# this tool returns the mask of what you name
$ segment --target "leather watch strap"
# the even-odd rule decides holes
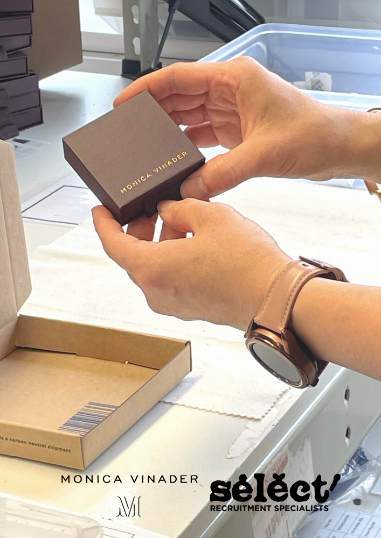
[[[378,198],[381,203],[381,190],[377,183],[372,181],[367,180],[363,180],[369,193],[378,197]],[[373,113],[381,113],[381,108],[373,108],[368,111],[368,112]]]
[[[381,203],[381,190],[378,185],[377,183],[366,180],[364,180],[364,182],[368,191],[371,195],[376,195],[379,199]]]
[[[315,277],[323,277],[343,281],[347,281],[342,271],[316,260],[310,260],[306,258],[302,258],[299,260],[293,261],[286,265],[275,278],[258,314],[253,320],[253,324],[262,327],[266,328],[280,335],[288,325],[295,301],[304,285],[310,280]]]

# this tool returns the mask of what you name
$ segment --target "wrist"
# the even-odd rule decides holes
[[[279,249],[276,255],[267,256],[262,260],[261,269],[256,266],[249,272],[247,281],[243,295],[243,308],[241,309],[240,316],[239,328],[246,331],[251,320],[258,314],[274,280],[278,274],[292,259]]]
[[[358,337],[356,326],[357,321],[355,317],[348,317],[345,305],[345,298],[351,295],[352,289],[351,285],[323,278],[313,278],[302,289],[295,303],[292,316],[292,329],[294,333],[316,357],[331,362],[341,364],[341,359],[336,348],[339,341],[343,350],[345,341],[345,352],[341,351],[344,358],[353,343]],[[347,331],[348,320],[353,326],[353,330]],[[344,335],[341,334],[343,328]]]
[[[368,113],[342,109],[337,109],[334,120],[338,127],[339,135],[334,143],[337,149],[338,159],[333,168],[332,177],[339,178],[358,178],[371,180],[375,180],[381,177],[381,114],[372,114]]]

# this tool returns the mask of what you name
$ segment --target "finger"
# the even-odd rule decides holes
[[[155,217],[149,218],[143,216],[138,218],[133,221],[128,225],[127,234],[132,236],[140,240],[152,241],[154,236],[155,231],[155,227],[157,219],[157,215],[153,216]]]
[[[203,148],[214,147],[220,144],[215,134],[211,122],[207,122],[199,125],[193,126],[188,127],[184,132],[193,143],[199,148]]]
[[[149,91],[154,98],[158,101],[172,94],[198,95],[203,94],[209,90],[211,79],[211,75],[217,75],[224,70],[222,63],[213,63],[201,62],[199,63],[177,63],[144,76],[138,79],[128,86],[114,101],[114,106],[118,106],[128,100],[144,91]]]
[[[194,109],[204,105],[206,100],[207,94],[203,92],[203,94],[190,95],[180,94],[172,94],[158,101],[164,110],[169,114],[175,111],[185,111]]]
[[[177,125],[199,125],[200,123],[204,123],[209,120],[208,112],[203,105],[196,108],[191,109],[193,110],[186,110],[170,112],[170,116]]]
[[[255,175],[256,161],[256,156],[253,152],[253,148],[245,141],[235,148],[224,154],[217,156],[209,161],[190,176],[182,183],[181,190],[181,195],[185,198],[195,198],[204,200],[228,190],[232,188]]]
[[[174,111],[169,114],[173,121],[179,125],[196,125],[204,123],[210,120],[206,109],[203,105],[199,107],[191,110],[179,111]]]
[[[178,201],[176,202],[167,200],[159,203],[158,206],[159,214],[164,224],[173,230],[180,232],[186,233],[190,232],[195,233],[197,229],[198,229],[211,219],[211,214],[210,210],[211,206],[208,202],[192,199],[188,199],[186,200]]]
[[[96,206],[92,211],[95,229],[99,236],[106,254],[129,273],[133,273],[135,268],[142,263],[147,256],[146,249],[146,245],[154,245],[150,243],[141,242],[136,238],[131,235],[125,234],[120,224],[115,220],[110,212],[102,206]]]
[[[174,230],[167,225],[167,224],[163,223],[159,241],[161,242],[164,241],[176,239],[186,238],[186,232],[182,232],[180,231]]]

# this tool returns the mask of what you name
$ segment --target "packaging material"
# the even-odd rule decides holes
[[[373,488],[381,476],[381,456],[373,456],[361,447],[359,447],[351,459],[345,466],[340,473],[341,479],[337,487],[330,498],[335,505],[341,505],[356,499],[363,499],[372,492]]]
[[[5,140],[18,135],[20,130],[41,124],[43,121],[43,117],[41,105],[41,98],[38,86],[38,76],[32,72],[29,76],[18,78],[12,80],[0,81],[0,139]]]
[[[0,88],[0,115],[1,115],[3,111],[2,109],[6,108],[9,109],[10,103],[10,99],[6,91]]]
[[[37,107],[19,111],[12,114],[12,119],[18,130],[20,131],[39,125],[43,123],[43,119],[42,108],[41,106],[37,106]],[[29,98],[29,96],[26,97]]]
[[[340,473],[341,479],[332,493],[327,504],[327,510],[312,512],[298,531],[294,538],[339,538],[349,538],[353,536],[375,538],[380,536],[381,528],[381,505],[375,493],[375,486],[380,479],[381,473],[381,456],[374,456],[360,446]]]
[[[31,15],[27,14],[14,16],[2,16],[0,11],[0,35],[3,37],[25,35],[32,35],[32,19]]]
[[[18,537],[31,538],[57,538],[58,534],[63,534],[67,538],[102,538],[103,534],[100,524],[91,518],[53,509],[42,505],[19,500],[0,497],[0,526],[2,538],[14,538]]]
[[[18,130],[12,120],[11,115],[7,110],[0,109],[0,140],[4,140],[12,138],[19,134]]]
[[[40,80],[46,77],[79,64],[83,62],[78,0],[55,1],[51,0],[35,0],[33,20],[33,45],[28,51],[30,68],[39,75]]]
[[[2,79],[15,78],[25,76],[29,74],[28,66],[28,62],[27,55],[22,52],[18,52],[11,54],[7,55],[0,63],[0,82]]]
[[[117,220],[123,225],[144,214],[149,217],[157,213],[157,203],[164,199],[181,199],[180,184],[206,161],[203,155],[148,92],[143,92],[122,105],[64,138],[64,151],[66,159],[99,199],[112,213]]]
[[[33,12],[33,0],[0,0],[0,13],[29,13]]]
[[[0,81],[0,90],[5,90],[10,98],[10,99],[18,97],[27,94],[33,93],[39,91],[38,82],[39,78],[35,73],[31,72],[29,76],[18,79],[6,81]]]
[[[0,453],[83,470],[182,379],[191,369],[190,343],[186,341],[36,317],[16,314],[29,296],[31,287],[17,184],[13,146],[0,141],[0,272],[2,276],[0,312]]]
[[[32,44],[32,35],[20,35],[22,36],[0,37],[0,52],[2,48],[5,58],[5,52],[7,54],[20,51],[30,47]]]
[[[36,108],[41,107],[41,99],[40,92],[36,91],[15,97],[9,100],[9,104],[10,110],[12,114],[17,112],[29,110],[28,111],[34,110]],[[42,112],[40,109],[38,116],[42,121]],[[0,95],[1,97],[1,90]]]
[[[38,80],[34,73],[30,75],[28,56],[24,50],[32,46],[32,13],[34,9],[34,0],[0,0],[0,139],[5,140],[18,135],[20,130],[41,124],[43,120],[40,95],[38,85]]]
[[[312,91],[321,91],[332,92],[332,77],[329,73],[311,72],[305,72],[305,81],[297,81],[293,84],[300,89]]]

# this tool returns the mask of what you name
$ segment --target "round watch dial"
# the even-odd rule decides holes
[[[277,377],[293,386],[297,387],[302,384],[302,379],[300,374],[296,367],[289,363],[282,354],[271,347],[264,344],[255,342],[251,346],[251,353],[258,362]]]

